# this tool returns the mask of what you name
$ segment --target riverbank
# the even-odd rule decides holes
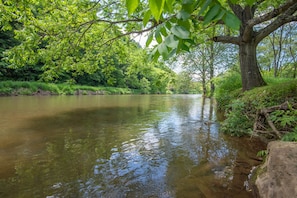
[[[297,115],[297,80],[288,80],[284,82],[271,83],[266,86],[260,87],[249,91],[243,92],[240,90],[235,90],[228,94],[229,98],[222,108],[225,112],[226,118],[222,124],[221,129],[222,131],[231,135],[232,136],[241,136],[250,135],[259,137],[267,143],[274,140],[297,141]]]
[[[258,154],[265,158],[262,165],[257,167],[253,172],[252,186],[255,186],[254,191],[255,197],[277,197],[281,196],[288,197],[283,194],[297,196],[297,188],[296,190],[297,181],[291,178],[296,178],[296,168],[297,160],[296,156],[297,144],[297,80],[289,80],[275,83],[270,83],[266,86],[257,88],[243,93],[239,89],[229,93],[227,97],[228,101],[225,100],[225,105],[220,107],[225,110],[225,114],[226,118],[220,127],[222,131],[233,136],[248,136],[260,138],[265,144],[269,142],[267,150],[259,151]]]
[[[78,85],[61,84],[49,83],[38,82],[18,81],[2,81],[0,84],[0,96],[7,96],[30,95],[98,95],[121,94],[138,94],[140,91],[127,88],[107,87],[100,86],[98,87]]]

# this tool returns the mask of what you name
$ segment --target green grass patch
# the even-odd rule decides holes
[[[128,88],[106,87],[100,86],[96,87],[80,85],[60,84],[48,83],[38,82],[16,81],[2,81],[0,84],[0,95],[4,96],[15,95],[33,95],[37,94],[41,91],[46,91],[53,95],[74,95],[76,94],[85,95],[113,94],[137,94],[138,92],[137,90],[133,90]]]

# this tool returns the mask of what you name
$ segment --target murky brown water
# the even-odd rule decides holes
[[[252,197],[251,193],[246,191],[244,184],[252,166],[259,163],[255,158],[258,150],[264,149],[264,145],[254,140],[231,138],[219,133],[219,125],[216,120],[212,101],[208,99],[204,100],[198,95],[176,95],[172,96],[90,96],[26,97],[0,97],[0,197],[113,197],[158,197],[162,198],[181,197]]]

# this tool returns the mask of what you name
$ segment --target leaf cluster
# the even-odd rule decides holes
[[[156,61],[161,54],[165,59],[176,53],[183,51],[189,51],[191,47],[196,45],[198,42],[196,32],[197,29],[205,29],[208,25],[220,23],[224,24],[229,28],[237,30],[239,29],[240,23],[239,19],[230,11],[217,0],[198,1],[190,0],[149,0],[147,5],[141,4],[139,0],[126,0],[126,6],[129,14],[132,15],[136,12],[139,13],[138,6],[142,5],[143,15],[143,27],[147,26],[148,22],[152,24],[151,27],[156,27],[154,31],[149,35],[146,44],[148,47],[154,40],[158,43],[152,51],[153,57]]]

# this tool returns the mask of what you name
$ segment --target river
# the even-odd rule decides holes
[[[44,197],[48,198],[67,197],[108,197],[113,198],[156,197],[160,198],[187,197],[191,198],[200,197],[253,197],[246,183],[250,169],[259,163],[256,156],[257,152],[265,148],[263,144],[252,138],[232,138],[220,133],[213,100],[203,98],[199,95],[133,95],[111,96],[34,96],[0,97],[0,197]]]

